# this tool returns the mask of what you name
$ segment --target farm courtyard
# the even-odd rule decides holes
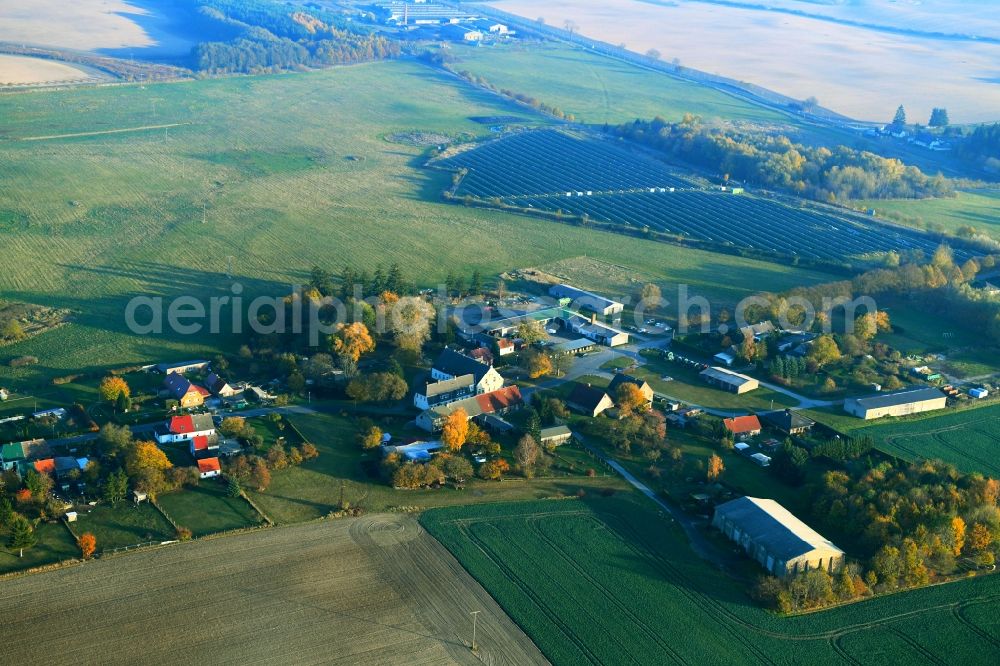
[[[322,522],[186,544],[88,563],[82,566],[5,581],[0,607],[5,633],[0,659],[4,663],[76,664],[94,662],[98,645],[101,664],[186,663],[467,664],[523,664],[546,663],[537,649],[447,551],[421,529],[414,518],[403,515],[374,515],[362,518]],[[478,657],[472,654],[470,610],[481,610],[477,629]]]

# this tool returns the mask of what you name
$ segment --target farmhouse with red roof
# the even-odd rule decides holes
[[[197,414],[195,415],[180,415],[172,417],[165,425],[165,427],[156,432],[156,441],[161,444],[190,441],[198,437],[213,437],[217,434],[214,423],[210,414]]]
[[[198,458],[207,454],[217,454],[220,446],[218,435],[199,435],[192,438],[189,446],[190,452],[193,457]]]
[[[219,459],[216,457],[199,459],[197,462],[200,478],[204,479],[219,476],[221,473],[221,465]]]
[[[760,421],[756,415],[750,415],[724,419],[723,423],[726,430],[735,436],[742,438],[759,435],[762,428]]]
[[[518,386],[507,386],[494,391],[477,395],[449,403],[440,405],[422,412],[416,419],[416,425],[429,432],[434,432],[440,429],[449,415],[460,409],[464,410],[470,419],[477,419],[481,421],[489,414],[501,415],[523,406],[523,400]]]

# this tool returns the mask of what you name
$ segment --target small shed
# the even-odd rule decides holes
[[[986,389],[980,388],[974,388],[969,390],[969,395],[973,398],[978,399],[982,399],[987,397],[989,393]]]
[[[734,445],[735,450],[741,453],[743,453],[750,449],[750,445],[743,442],[739,442]]]
[[[754,453],[749,457],[755,462],[762,467],[768,467],[771,462],[771,457],[767,456],[762,453]]]
[[[78,513],[74,511],[70,511],[65,513],[65,518],[67,522],[76,522],[78,517]]]
[[[141,492],[137,490],[132,491],[133,500],[136,504],[148,500],[148,496],[145,492]]]

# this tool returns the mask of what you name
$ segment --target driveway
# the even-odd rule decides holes
[[[616,460],[597,448],[586,442],[582,436],[577,434],[577,438],[586,449],[617,472],[631,485],[655,503],[675,521],[680,525],[689,541],[692,549],[698,556],[724,571],[728,571],[727,562],[727,556],[719,552],[717,548],[700,532],[695,522],[688,514],[666,502]]]

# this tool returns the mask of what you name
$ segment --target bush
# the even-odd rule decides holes
[[[36,364],[40,361],[36,356],[22,356],[20,357],[14,358],[9,361],[9,367],[16,368],[24,367]]]

